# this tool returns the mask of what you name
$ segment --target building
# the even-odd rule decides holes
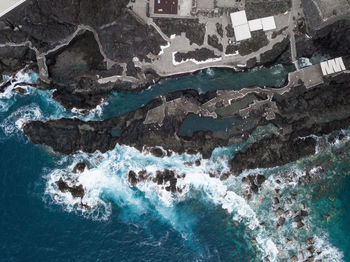
[[[1,17],[7,13],[21,4],[27,0],[1,0],[0,3],[0,17]]]
[[[246,12],[244,11],[238,11],[240,12],[235,12],[230,14],[232,24],[235,34],[236,41],[240,41],[245,40],[251,38],[251,35],[250,30],[248,25],[248,21],[246,16]]]
[[[333,59],[326,61],[325,61],[320,64],[323,75],[324,76],[325,76],[336,73],[341,72],[346,70],[342,57],[337,58]]]
[[[154,13],[157,14],[177,14],[178,12],[178,0],[154,0]]]
[[[244,10],[242,11],[235,12],[230,14],[232,24],[235,34],[236,41],[240,41],[248,39],[252,38],[251,37],[251,32],[257,31],[259,30],[268,31],[276,29],[276,26],[275,21],[273,16],[266,17],[259,19],[250,20],[248,21],[246,16],[246,12]]]

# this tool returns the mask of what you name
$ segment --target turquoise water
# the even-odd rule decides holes
[[[238,82],[237,75],[225,71],[213,70],[183,79],[165,81],[139,95],[124,93],[125,97],[121,100],[121,94],[116,94],[109,99],[107,105],[85,116],[65,110],[52,99],[49,92],[27,87],[27,95],[21,96],[8,92],[0,98],[0,157],[1,183],[0,206],[2,213],[0,220],[0,261],[262,261],[267,255],[271,260],[279,261],[276,251],[280,245],[287,250],[288,246],[281,242],[286,235],[293,235],[297,231],[289,221],[279,230],[275,229],[275,214],[270,200],[276,195],[274,180],[282,179],[281,170],[288,172],[303,172],[301,163],[275,169],[259,170],[267,179],[260,191],[249,200],[244,197],[246,186],[241,181],[246,174],[223,181],[207,174],[212,173],[223,174],[229,170],[228,161],[242,145],[235,145],[225,148],[217,148],[210,159],[201,161],[200,166],[186,164],[201,158],[200,155],[174,155],[163,158],[158,158],[130,147],[117,145],[115,149],[105,154],[96,153],[92,154],[78,153],[68,157],[52,153],[48,148],[31,144],[21,131],[21,124],[32,119],[56,119],[62,117],[79,117],[86,120],[103,118],[114,113],[119,114],[130,111],[157,96],[173,90],[192,88],[207,90],[244,87],[244,76],[249,86],[250,74],[242,72]],[[284,195],[281,200],[288,197],[288,192],[297,190],[299,194],[297,200],[306,203],[310,215],[308,219],[309,233],[315,235],[324,241],[322,248],[333,252],[325,256],[331,261],[337,261],[344,254],[343,261],[349,261],[350,208],[349,203],[350,182],[346,168],[350,163],[339,160],[334,162],[334,170],[338,176],[327,176],[324,180],[324,191],[316,191],[317,185],[296,187],[295,181],[282,183],[281,191]],[[186,175],[177,185],[183,188],[182,195],[173,195],[152,182],[142,183],[133,188],[127,182],[127,174],[129,170],[153,172],[167,168]],[[93,207],[88,210],[81,208],[79,200],[57,190],[56,181],[61,178],[71,178],[84,186],[85,192],[83,203]],[[80,161],[87,161],[91,168],[82,174],[72,174],[72,168]],[[323,213],[335,213],[329,223],[324,221]],[[195,125],[189,121],[185,132],[193,132]],[[231,123],[225,122],[213,127],[223,129]],[[305,232],[301,229],[296,238],[305,239]],[[35,81],[35,74],[26,78],[27,82]],[[284,74],[280,74],[280,82],[284,81]],[[335,157],[326,155],[326,161]]]
[[[240,124],[241,123],[236,120],[232,119],[228,118],[228,119],[217,120],[212,118],[204,117],[199,117],[201,116],[190,114],[185,120],[182,124],[179,130],[178,134],[181,136],[192,136],[193,133],[197,131],[203,130],[208,131],[212,131],[214,132],[228,129]]]
[[[287,80],[288,72],[293,71],[293,66],[286,68],[280,65],[277,65],[270,68],[258,68],[249,72],[242,72],[234,73],[230,70],[210,69],[204,70],[197,74],[176,79],[170,79],[155,85],[140,93],[116,92],[107,99],[108,104],[104,106],[102,117],[104,119],[109,117],[121,115],[138,108],[146,104],[153,99],[160,96],[174,91],[188,89],[194,89],[201,93],[224,89],[230,89],[235,90],[247,87],[255,86],[266,87],[280,87],[284,85]]]

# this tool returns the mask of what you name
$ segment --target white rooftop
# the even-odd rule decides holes
[[[257,19],[253,20],[249,20],[248,22],[249,26],[251,32],[261,30],[263,29],[263,25],[262,24],[261,19]]]
[[[323,75],[325,76],[346,70],[342,57],[340,57],[326,61],[320,63]]]
[[[251,38],[251,35],[250,30],[248,24],[248,23],[240,25],[239,25],[235,27],[234,28],[235,35],[236,41],[240,41],[245,40]]]
[[[0,0],[0,17],[4,15],[19,5],[26,1],[27,0]]]
[[[232,26],[235,27],[241,25],[246,24],[248,23],[246,15],[246,13],[244,10],[242,11],[235,12],[230,14],[231,18]]]
[[[267,17],[261,18],[261,21],[263,28],[264,31],[267,31],[276,29],[276,26],[275,21],[273,16],[271,16]]]

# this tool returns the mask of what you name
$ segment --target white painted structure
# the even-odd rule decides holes
[[[240,41],[248,39],[252,38],[251,37],[251,33],[249,32],[252,32],[260,30],[267,31],[276,29],[276,26],[275,21],[273,16],[266,17],[259,19],[249,20],[248,22],[246,15],[246,13],[243,9],[243,11],[235,12],[230,14],[232,25],[235,33],[236,41]]]
[[[240,25],[247,24],[248,22],[246,15],[246,13],[243,9],[243,11],[240,11],[232,13],[230,15],[233,28]]]
[[[244,24],[234,27],[234,29],[236,41],[240,41],[248,39],[252,38],[251,37],[251,35],[249,27],[247,23],[245,24]]]
[[[26,1],[27,0],[0,0],[0,17],[1,17],[15,8]]]
[[[346,70],[342,57],[341,57],[330,60],[326,61],[325,61],[320,64],[323,75],[325,76],[343,71],[345,71]]]
[[[267,31],[276,29],[276,26],[275,21],[273,16],[268,16],[270,17],[265,17],[261,19],[262,27],[263,27],[263,31]]]
[[[250,20],[248,21],[249,27],[251,32],[261,30],[263,29],[263,26],[261,22],[261,19],[253,19],[255,20]]]

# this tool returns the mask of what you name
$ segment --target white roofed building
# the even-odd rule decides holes
[[[261,19],[254,19],[256,20],[252,20],[248,21],[249,27],[251,32],[256,31],[264,29],[263,28],[262,24]]]
[[[265,17],[260,19],[256,19],[248,21],[247,18],[245,10],[236,12],[230,14],[232,25],[232,26],[234,30],[236,41],[240,41],[252,38],[251,33],[252,32],[261,30],[266,31],[267,31],[276,29],[276,25],[275,20],[273,16]]]
[[[244,24],[234,27],[234,29],[236,41],[240,41],[248,39],[252,38],[251,37],[251,35],[248,24]]]
[[[264,31],[267,31],[276,29],[276,26],[275,21],[273,16],[271,16],[262,18],[261,19],[262,26]]]
[[[243,11],[240,11],[232,13],[230,15],[233,28],[240,25],[247,24],[248,22],[246,15],[246,13],[243,9]]]

